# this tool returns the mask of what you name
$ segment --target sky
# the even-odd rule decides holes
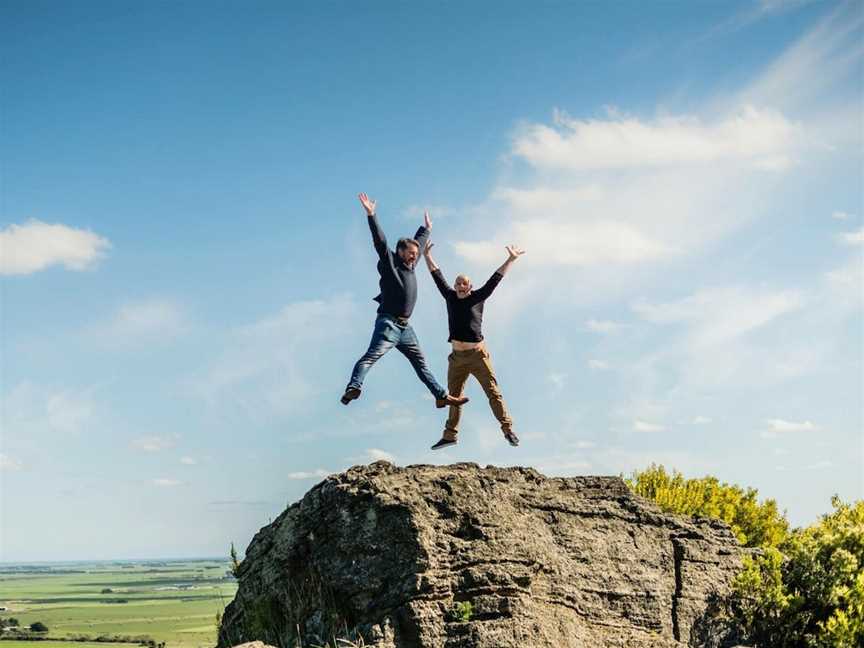
[[[651,2],[175,2],[0,0],[0,561],[226,556],[232,541],[242,553],[256,531],[328,474],[382,458],[397,463],[529,465],[550,476],[628,474],[656,462],[694,478],[710,474],[775,499],[794,525],[807,525],[830,510],[830,497],[864,498],[864,112],[864,3],[827,1]],[[526,250],[485,305],[484,334],[521,446],[506,445],[478,382],[469,382],[458,446],[432,453],[445,419],[403,357],[394,351],[372,368],[360,399],[346,407],[338,403],[354,363],[367,347],[375,316],[376,258],[357,193],[377,198],[380,223],[391,241],[413,233],[428,208],[439,265],[450,280],[463,271],[480,284],[505,260],[507,243]],[[434,374],[444,383],[449,352],[445,305],[421,264],[413,323]]]

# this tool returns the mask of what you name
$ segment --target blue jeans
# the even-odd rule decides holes
[[[428,366],[419,344],[416,334],[410,325],[400,326],[392,316],[384,314],[379,314],[376,319],[372,337],[367,351],[355,365],[352,374],[348,387],[360,389],[367,373],[374,363],[395,346],[402,354],[406,356],[420,379],[436,399],[444,398],[448,392],[435,380]]]

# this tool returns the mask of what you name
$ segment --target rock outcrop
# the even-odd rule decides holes
[[[396,467],[386,462],[377,462],[328,477],[255,535],[238,570],[239,588],[235,599],[225,610],[219,641],[220,648],[258,639],[277,646],[309,645],[352,635],[377,648],[566,648],[720,646],[725,640],[712,615],[710,602],[726,594],[744,553],[725,524],[712,520],[683,518],[662,513],[655,505],[632,494],[619,477],[548,478],[529,468],[481,468],[474,464]]]

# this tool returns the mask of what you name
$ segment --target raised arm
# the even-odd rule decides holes
[[[420,226],[417,231],[414,238],[418,242],[421,251],[425,250],[428,239],[431,232],[432,223],[428,211],[424,211],[424,225]]]
[[[525,252],[513,245],[505,246],[508,253],[508,259],[502,264],[482,287],[473,291],[473,295],[477,299],[483,300],[489,297],[495,289],[514,261],[518,259]]]
[[[369,227],[371,232],[374,246],[380,258],[386,258],[389,252],[386,238],[376,218],[376,201],[372,200],[364,193],[360,193],[359,198],[367,214]]]
[[[440,268],[432,257],[431,250],[434,245],[432,242],[427,242],[423,248],[425,260],[435,283],[440,292],[445,299],[454,291],[447,283]]]

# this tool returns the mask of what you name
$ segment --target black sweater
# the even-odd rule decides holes
[[[448,341],[479,342],[484,339],[481,331],[484,303],[492,293],[503,277],[501,273],[496,271],[482,287],[471,292],[467,297],[460,299],[454,289],[449,287],[440,268],[431,273],[439,290],[446,301],[448,314],[449,334]]]
[[[380,278],[379,282],[380,294],[373,299],[379,303],[378,313],[407,318],[411,316],[417,297],[417,287],[414,269],[407,267],[397,253],[389,250],[386,238],[377,221],[375,215],[369,215],[368,220],[375,249],[379,257],[377,267]],[[430,233],[422,225],[417,231],[414,238],[419,243],[421,252]]]

